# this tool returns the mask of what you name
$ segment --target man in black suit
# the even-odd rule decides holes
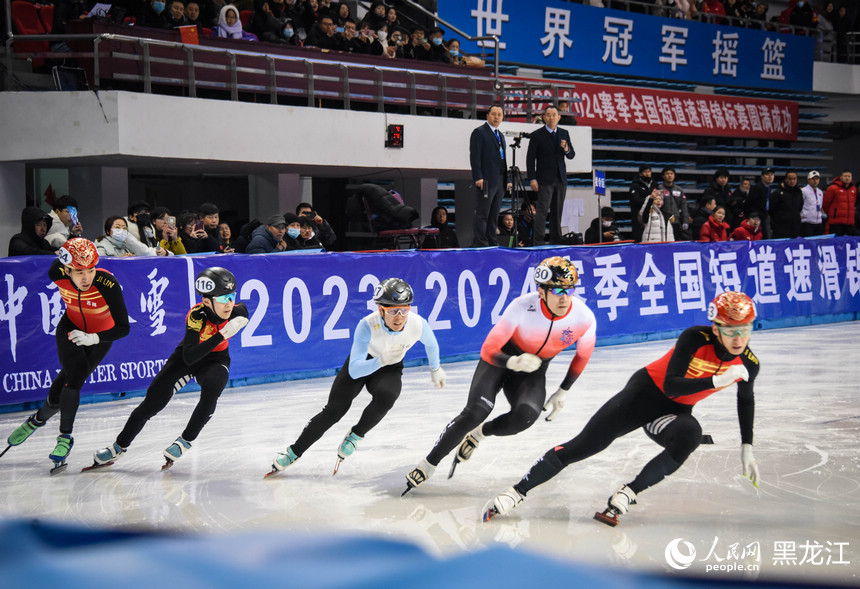
[[[531,190],[537,193],[536,212],[534,218],[534,245],[541,245],[545,244],[545,228],[548,211],[550,214],[550,243],[560,243],[561,233],[560,219],[567,186],[567,175],[565,159],[573,159],[575,155],[568,131],[557,127],[561,117],[557,107],[551,105],[546,108],[542,116],[545,125],[531,133],[527,153],[527,172]]]
[[[475,217],[473,224],[473,237],[471,247],[487,247],[496,243],[497,224],[505,190],[511,188],[506,161],[506,145],[504,137],[498,128],[504,117],[501,106],[493,104],[487,114],[487,123],[473,130],[470,139],[470,162],[476,197]]]

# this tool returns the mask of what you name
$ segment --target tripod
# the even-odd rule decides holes
[[[521,146],[522,137],[518,136],[513,138],[510,146],[512,151],[512,164],[509,170],[509,175],[512,187],[510,194],[510,208],[514,221],[513,238],[515,247],[519,242],[518,235],[519,218],[521,214],[520,197],[526,202],[528,198],[522,175],[520,170],[516,164],[516,155],[517,151]]]

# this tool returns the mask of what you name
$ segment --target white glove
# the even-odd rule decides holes
[[[446,381],[447,376],[445,372],[441,366],[435,370],[431,370],[430,375],[432,381],[436,388],[441,389],[445,387]]]
[[[714,388],[720,389],[741,380],[747,381],[749,377],[748,371],[744,365],[730,365],[726,371],[718,375],[712,376]]]
[[[742,444],[742,454],[743,476],[749,478],[754,486],[758,488],[760,477],[757,462],[754,457],[751,444]]]
[[[552,394],[546,402],[543,408],[544,411],[549,410],[550,412],[545,421],[552,421],[563,408],[566,395],[569,391],[562,388],[560,388],[553,394]]]
[[[387,348],[384,350],[379,358],[381,366],[386,366],[395,364],[401,361],[404,357],[407,350],[399,345],[393,348]]]
[[[68,335],[68,339],[78,346],[90,346],[98,344],[100,340],[98,334],[92,334],[84,332],[80,330],[71,330]]]
[[[531,373],[538,369],[541,365],[541,360],[538,356],[531,354],[525,353],[523,354],[511,356],[506,363],[506,368],[513,371]]]
[[[249,321],[248,318],[241,316],[237,316],[227,322],[225,326],[221,328],[220,333],[226,340],[237,334],[243,327],[247,325]]]

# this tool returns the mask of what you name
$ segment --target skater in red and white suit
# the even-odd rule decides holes
[[[490,501],[484,508],[484,520],[509,512],[521,502],[528,492],[559,474],[565,467],[601,452],[616,439],[642,426],[646,435],[663,447],[663,451],[648,463],[632,482],[624,486],[610,498],[605,513],[594,516],[605,523],[617,525],[617,516],[626,513],[638,494],[675,472],[701,443],[703,429],[692,415],[693,406],[704,398],[737,382],[737,406],[741,437],[743,473],[758,487],[759,473],[752,451],[754,411],[754,381],[759,371],[759,362],[748,346],[756,313],[752,300],[741,292],[724,292],[711,301],[708,312],[712,325],[690,327],[681,334],[673,348],[661,358],[634,373],[625,387],[598,410],[577,437],[546,452],[519,482]]]
[[[537,419],[542,409],[551,411],[546,420],[552,420],[563,407],[566,394],[585,368],[595,346],[596,319],[583,301],[572,295],[578,278],[576,268],[570,261],[558,256],[543,260],[534,272],[538,291],[518,297],[507,308],[484,342],[479,362],[473,377],[466,406],[446,427],[430,453],[407,476],[407,491],[428,479],[442,459],[459,445],[454,465],[469,459],[481,440],[488,436],[511,436],[529,428]],[[546,371],[551,360],[560,352],[577,343],[576,353],[558,390],[546,401]],[[496,397],[502,390],[511,406],[511,411],[485,423],[494,406]]]

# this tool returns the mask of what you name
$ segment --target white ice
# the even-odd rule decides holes
[[[619,391],[634,370],[661,356],[673,342],[665,341],[598,348],[560,415],[553,423],[542,420],[518,436],[487,439],[450,481],[446,478],[452,455],[444,460],[431,480],[401,499],[406,473],[428,452],[445,425],[464,405],[475,361],[445,364],[449,385],[441,392],[432,387],[426,367],[406,369],[402,396],[391,412],[332,477],[337,447],[370,398],[363,391],[345,417],[285,473],[263,480],[275,454],[295,439],[309,418],[324,405],[333,377],[230,389],[223,393],[217,411],[189,453],[164,473],[162,450],[180,434],[197,400],[197,393],[181,393],[147,425],[124,458],[107,469],[80,474],[92,461],[92,452],[111,443],[140,398],[81,406],[75,426],[75,444],[66,473],[48,477],[58,418],[0,459],[0,517],[57,520],[91,527],[116,526],[213,533],[279,530],[366,533],[416,542],[435,555],[448,555],[501,543],[574,561],[672,573],[664,555],[668,542],[680,537],[695,547],[698,559],[687,571],[705,575],[707,565],[755,564],[755,558],[743,553],[757,544],[761,555],[760,572],[722,572],[732,578],[772,578],[857,584],[860,556],[860,391],[860,321],[829,325],[755,332],[750,346],[763,365],[756,387],[755,453],[763,480],[758,490],[741,476],[740,445],[734,394],[725,390],[699,403],[693,413],[717,443],[699,448],[675,475],[643,493],[619,527],[613,529],[591,519],[612,492],[631,479],[660,449],[639,430],[617,441],[604,452],[572,467],[531,493],[516,511],[483,525],[479,519],[482,505],[498,492],[516,482],[546,450],[573,437],[605,399]],[[549,393],[560,382],[571,356],[567,352],[553,361],[548,374]],[[28,414],[0,414],[0,435],[4,439]],[[508,408],[501,394],[494,416]],[[782,564],[776,562],[777,543],[784,548]]]

